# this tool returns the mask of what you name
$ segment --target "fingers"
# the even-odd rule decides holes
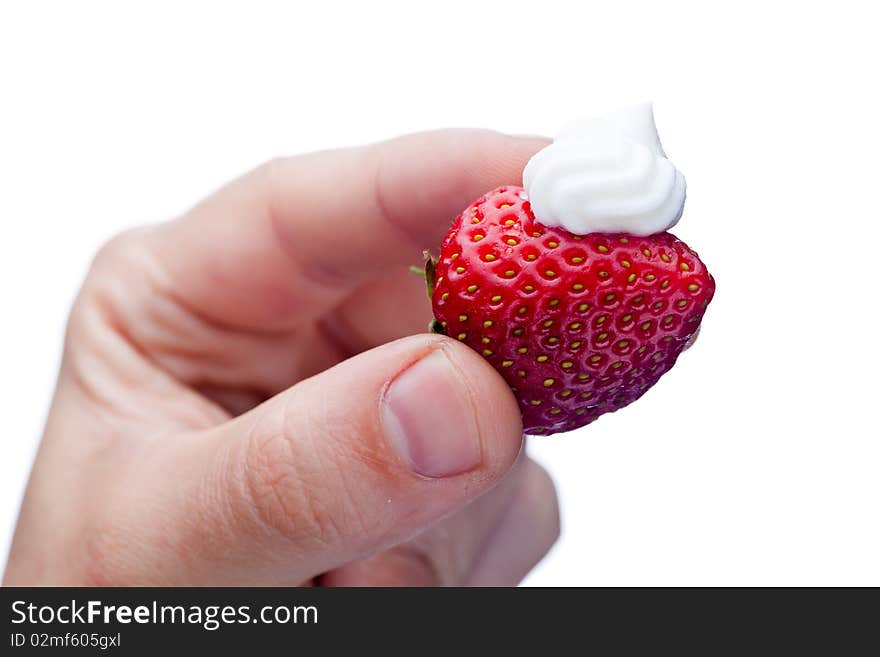
[[[517,584],[541,561],[557,540],[560,532],[560,519],[555,487],[551,478],[539,464],[529,459],[504,516],[474,563],[470,573],[463,583],[469,586],[512,586]]]
[[[417,262],[422,249],[436,247],[457,213],[480,193],[502,184],[520,183],[524,163],[547,141],[474,130],[447,130],[408,136],[367,147],[331,151],[272,161],[224,188],[178,220],[161,226],[151,232],[151,247],[176,295],[189,307],[215,321],[242,328],[283,329],[317,315],[340,301],[353,287],[390,266]]]
[[[425,332],[433,315],[431,304],[426,293],[426,282],[424,278],[409,271],[408,267],[390,268],[388,273],[360,287],[321,322],[330,337],[348,354],[358,353],[366,349],[410,335]]]
[[[163,542],[188,547],[188,558],[178,560],[187,572],[178,574],[195,583],[298,583],[323,572],[403,542],[465,505],[498,482],[514,463],[522,443],[520,415],[507,385],[480,356],[447,338],[425,335],[409,338],[366,352],[303,382],[252,411],[169,452],[162,481],[181,481],[174,503],[163,505]],[[185,493],[186,482],[194,482],[195,492]]]
[[[558,537],[559,527],[557,502],[553,484],[546,472],[523,453],[515,466],[501,483],[460,511],[409,542],[362,561],[349,564],[323,577],[320,584],[331,586],[391,586],[474,585],[511,586],[517,584],[546,553]]]

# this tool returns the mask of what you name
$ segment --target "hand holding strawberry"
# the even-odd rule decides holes
[[[523,453],[521,416],[507,385],[481,357],[458,341],[423,332],[431,310],[418,280],[405,273],[414,253],[442,238],[448,218],[479,192],[519,177],[526,160],[547,142],[482,131],[451,130],[410,136],[375,145],[276,160],[236,180],[177,220],[137,229],[111,241],[98,256],[73,309],[56,394],[21,513],[4,580],[5,584],[254,585],[500,585],[517,583],[544,554],[559,534],[554,487],[547,474]]]

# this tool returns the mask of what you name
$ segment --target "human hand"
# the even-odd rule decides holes
[[[524,164],[545,142],[480,131],[451,130],[410,136],[368,147],[318,153],[270,162],[227,186],[177,220],[123,233],[100,251],[71,313],[57,389],[21,511],[4,584],[183,585],[513,585],[549,550],[559,532],[554,486],[544,471],[522,453],[522,430],[516,402],[501,377],[478,355],[452,339],[424,333],[431,314],[422,281],[406,272],[424,248],[437,246],[455,214],[482,191],[518,181]]]

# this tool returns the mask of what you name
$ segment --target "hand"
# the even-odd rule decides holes
[[[484,191],[505,183],[518,183],[524,163],[545,142],[480,131],[451,130],[411,136],[377,145],[271,161],[226,187],[177,220],[124,233],[101,249],[71,313],[57,389],[21,512],[4,584],[271,585],[513,585],[548,551],[559,533],[554,487],[544,471],[524,455],[518,405],[501,377],[477,354],[453,340],[425,333],[431,315],[422,280],[406,271],[425,248],[437,247],[457,212]]]

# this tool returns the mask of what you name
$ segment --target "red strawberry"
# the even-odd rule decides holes
[[[642,238],[624,234],[590,234],[581,236],[537,223],[523,188],[507,185],[482,196],[458,216],[443,243],[434,273],[433,310],[441,331],[478,351],[501,373],[517,397],[527,433],[548,434],[575,429],[636,400],[670,368],[697,329],[716,288],[713,279],[695,252],[669,232]]]

